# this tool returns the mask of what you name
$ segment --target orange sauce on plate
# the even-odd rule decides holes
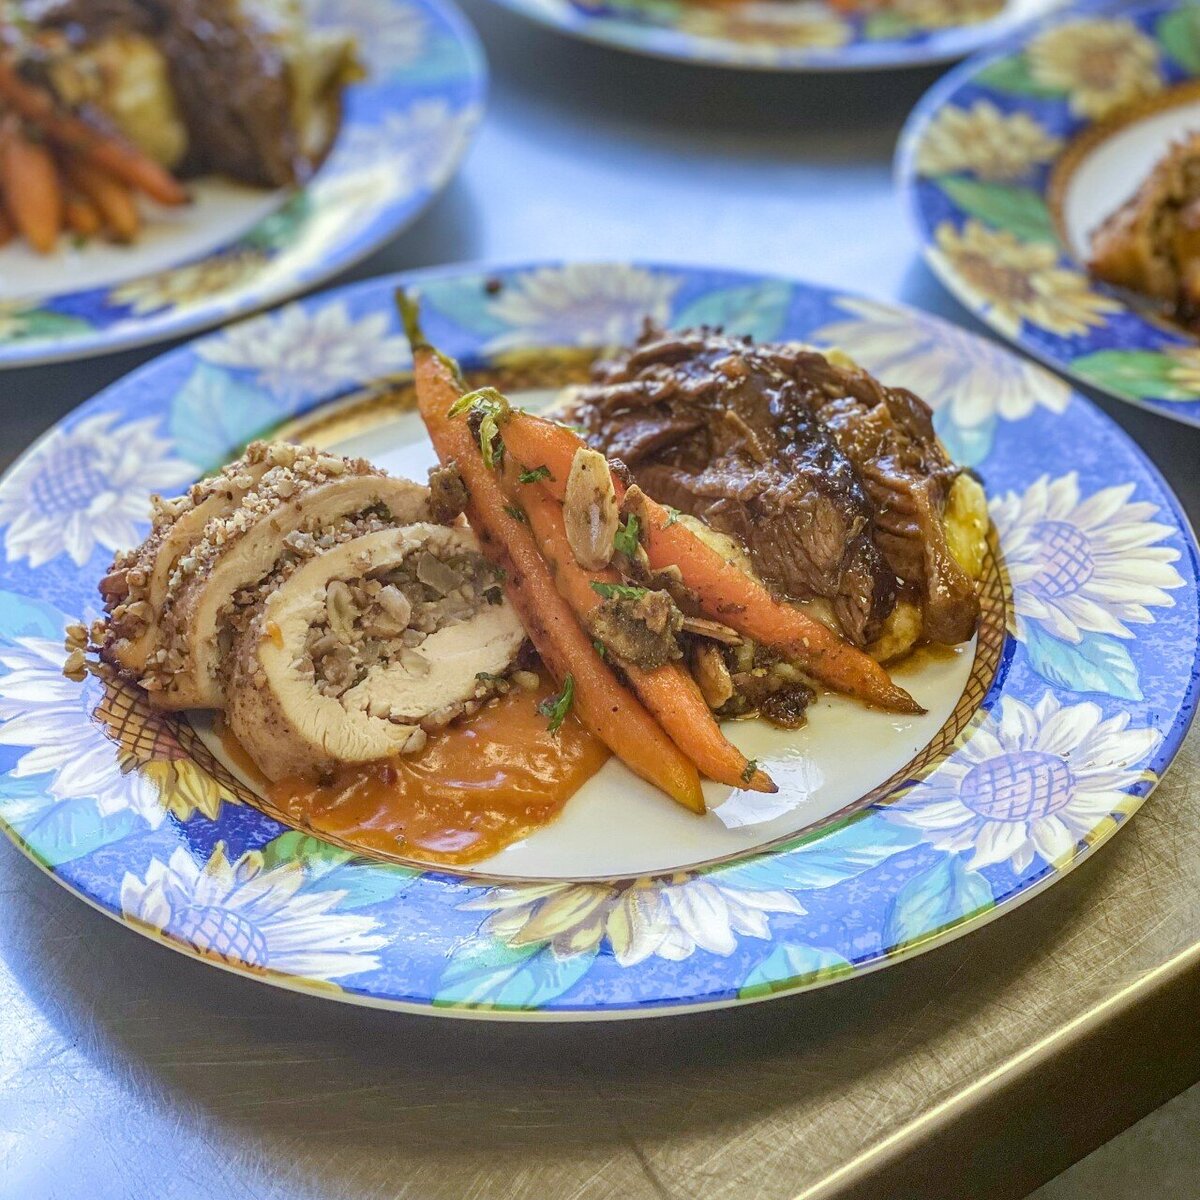
[[[569,713],[556,735],[548,732],[547,719],[536,707],[556,690],[545,681],[535,692],[515,690],[430,738],[422,752],[379,763],[342,767],[331,782],[320,784],[298,777],[263,785],[269,799],[294,825],[374,854],[449,864],[468,864],[490,856],[554,820],[577,789],[600,768],[609,756],[608,749]],[[245,770],[248,756],[227,730],[220,736],[231,759]]]

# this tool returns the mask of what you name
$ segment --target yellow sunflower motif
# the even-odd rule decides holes
[[[1004,6],[1004,0],[897,0],[894,9],[895,13],[909,21],[914,26],[927,29],[942,28],[974,23],[988,19],[998,14]]]
[[[696,36],[727,40],[741,44],[748,52],[760,48],[766,58],[781,49],[836,48],[848,43],[852,34],[850,25],[834,16],[822,6],[803,4],[784,6],[749,2],[728,8],[723,6],[712,8],[696,4],[685,5],[676,25],[682,31]]]
[[[619,965],[629,968],[651,956],[676,962],[688,958],[697,948],[727,957],[737,949],[739,934],[766,940],[770,935],[768,914],[803,914],[804,909],[790,892],[776,889],[757,890],[723,885],[711,876],[682,872],[659,878],[645,878],[611,884],[585,882],[497,887],[461,906],[465,909],[491,912],[478,931],[512,948],[547,943],[559,958],[596,950],[607,940]]]
[[[1004,115],[991,101],[982,100],[968,109],[949,105],[941,109],[925,130],[917,154],[917,168],[922,175],[928,176],[968,171],[980,179],[991,181],[1013,181],[1024,177],[1034,165],[1052,161],[1062,146],[1062,140],[1051,134],[1025,112]]]
[[[997,327],[1010,336],[1017,336],[1023,321],[1060,336],[1076,336],[1086,334],[1090,328],[1104,324],[1105,314],[1120,311],[1121,304],[1092,290],[1087,275],[1058,264],[1056,247],[1048,243],[1023,242],[1008,231],[990,229],[976,221],[968,220],[960,232],[949,222],[941,223],[936,232],[937,248],[934,253],[944,271],[958,281]]]
[[[197,262],[133,280],[114,289],[109,295],[112,303],[131,307],[136,315],[183,307],[241,287],[261,272],[268,259],[266,252],[256,250],[240,250],[207,258]]]
[[[94,713],[116,745],[116,756],[122,775],[134,772],[156,790],[162,810],[184,821],[197,812],[210,819],[216,818],[223,803],[238,803],[236,797],[193,757],[182,743],[174,725],[174,720],[152,710],[139,695],[124,685],[109,684]]]
[[[1200,397],[1200,349],[1193,347],[1169,347],[1166,352],[1173,361],[1167,372],[1168,380],[1180,390]]]
[[[1095,18],[1067,22],[1035,37],[1029,44],[1027,58],[1031,75],[1038,84],[1067,93],[1071,111],[1076,115],[1099,119],[1125,105],[1156,92],[1163,87],[1156,44],[1128,20]]]

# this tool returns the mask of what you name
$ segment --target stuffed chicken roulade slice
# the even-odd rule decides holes
[[[300,563],[356,536],[429,519],[429,490],[410,481],[388,477],[360,459],[349,459],[306,448],[279,446],[278,453],[293,460],[266,471],[258,487],[246,495],[232,512],[210,521],[200,542],[178,560],[169,580],[167,601],[155,628],[155,648],[139,681],[157,706],[170,709],[221,707],[224,696],[223,664],[227,667],[233,640],[244,628],[263,598],[282,583]]]
[[[252,442],[243,457],[227,465],[216,475],[196,483],[183,495],[167,501],[155,498],[151,532],[140,547],[119,555],[100,586],[108,617],[102,656],[123,670],[141,675],[157,645],[157,626],[167,605],[170,579],[180,559],[202,541],[209,522],[227,519],[274,465],[294,459],[294,448]]]
[[[474,535],[466,527],[417,523],[406,528],[373,532],[346,542],[303,564],[269,595],[235,645],[227,711],[230,727],[264,774],[273,781],[296,775],[319,777],[341,764],[370,762],[422,749],[429,734],[488,698],[516,661],[526,634],[503,593],[500,574],[483,558]]]

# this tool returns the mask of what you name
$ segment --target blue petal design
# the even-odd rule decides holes
[[[62,637],[66,622],[62,613],[52,606],[7,590],[0,590],[0,627],[5,641],[13,641],[20,637],[39,637],[53,639]]]
[[[991,452],[996,423],[994,417],[983,424],[971,426],[959,426],[948,417],[938,420],[942,413],[948,413],[949,409],[944,409],[935,414],[935,424],[939,436],[944,444],[951,459],[960,465],[973,467],[984,461]]]
[[[567,991],[587,973],[598,953],[598,945],[565,957],[559,957],[548,943],[536,943],[527,946],[509,947],[490,938],[477,938],[456,950],[441,978],[434,1001],[436,1005],[462,1005],[525,1009],[539,1007]]]
[[[853,970],[852,964],[834,951],[802,943],[784,943],[777,946],[747,974],[739,990],[739,996],[747,998],[769,994],[773,992],[811,984],[819,980],[832,978]]]
[[[240,447],[257,436],[265,434],[281,420],[282,414],[269,394],[213,365],[200,363],[172,400],[168,428],[180,456],[206,470],[215,468],[230,459],[230,447]]]
[[[926,871],[907,882],[898,892],[888,908],[884,926],[884,944],[899,949],[994,906],[993,892],[986,878],[978,872],[967,869],[960,855],[947,856]]]
[[[921,841],[920,831],[900,824],[868,819],[862,816],[831,832],[823,831],[814,839],[788,850],[775,851],[732,867],[719,868],[720,883],[760,890],[783,888],[802,890],[828,888],[874,868],[892,856],[916,845]]]
[[[678,327],[706,325],[723,327],[731,334],[752,336],[760,342],[777,337],[783,324],[792,295],[792,286],[786,282],[772,280],[764,283],[710,292],[694,301],[673,317],[673,324]]]
[[[306,877],[305,890],[309,892],[335,891],[344,893],[338,904],[338,909],[353,909],[394,899],[419,872],[413,868],[376,862],[298,831],[291,831],[272,840],[262,850],[265,867],[270,867],[298,860],[303,866]]]
[[[1138,670],[1124,644],[1119,639],[1106,635],[1087,632],[1077,646],[1054,638],[1035,622],[1029,621],[1026,628],[1025,641],[1031,665],[1037,673],[1050,682],[1077,692],[1098,693],[1121,699],[1139,701],[1143,699]]]
[[[93,798],[58,799],[47,793],[45,775],[23,780],[8,775],[0,779],[0,818],[22,838],[41,862],[52,867],[81,858],[100,848],[120,841],[145,829],[144,822],[136,813],[126,810],[107,816],[100,815]]]

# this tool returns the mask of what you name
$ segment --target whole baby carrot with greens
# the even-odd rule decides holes
[[[730,785],[763,792],[777,792],[775,782],[726,739],[690,674],[679,663],[667,663],[649,671],[623,660],[619,665],[643,703],[676,744],[708,778]],[[519,503],[528,520],[538,546],[551,571],[555,586],[582,621],[603,602],[594,584],[620,585],[621,577],[613,568],[587,572],[576,563],[567,538],[562,506],[542,488],[520,484],[521,467],[506,456],[504,465],[505,489],[511,501]]]
[[[667,509],[642,493],[638,498],[646,519],[641,521],[641,537],[650,565],[657,570],[675,565],[706,615],[787,656],[829,687],[887,711],[914,714],[924,711],[912,697],[891,680],[882,666],[821,622],[794,606],[776,600],[758,581],[727,561]],[[557,499],[562,500],[576,452],[587,445],[567,426],[510,408],[495,419],[504,443],[513,456],[539,475],[538,483]],[[628,489],[615,475],[612,483],[619,499]]]
[[[418,407],[440,461],[455,464],[468,491],[467,518],[485,554],[505,570],[504,589],[546,667],[571,698],[575,715],[629,768],[693,812],[704,813],[705,805],[696,768],[668,737],[628,689],[624,688],[598,653],[558,591],[528,527],[514,512],[492,467],[484,461],[479,442],[463,418],[450,416],[465,391],[456,365],[429,345],[420,331],[416,302],[400,291],[396,299],[413,351]]]

